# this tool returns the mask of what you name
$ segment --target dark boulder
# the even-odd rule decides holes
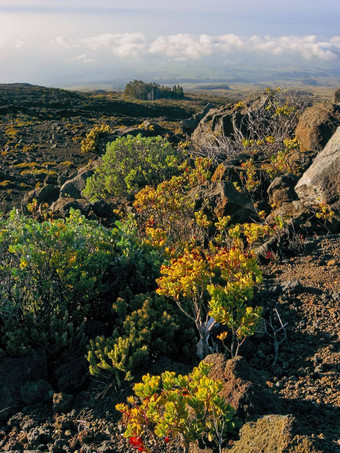
[[[87,179],[93,175],[94,171],[93,169],[87,169],[81,172],[76,176],[72,179],[68,180],[64,183],[60,189],[60,198],[65,198],[65,197],[69,198],[78,199],[82,198],[82,192],[85,187]]]
[[[76,210],[79,210],[82,214],[86,216],[90,213],[91,209],[91,204],[84,199],[60,198],[50,206],[50,210],[52,214],[55,218],[63,218],[69,215],[70,209],[72,208]]]
[[[294,188],[298,180],[298,177],[292,174],[285,174],[275,178],[270,185],[267,190],[268,195],[270,204],[274,204],[276,209],[277,208],[281,207],[283,203],[287,202],[291,202],[297,200],[297,196],[294,190]]]
[[[189,135],[195,130],[199,123],[208,113],[211,109],[215,108],[214,104],[208,103],[202,110],[189,118],[181,121],[180,123],[180,127],[183,132],[189,134]]]
[[[227,137],[231,136],[234,130],[233,123],[234,110],[233,105],[227,105],[222,107],[214,109],[210,109],[208,113],[202,118],[197,127],[194,131],[191,137],[192,142],[196,145],[200,146],[212,140],[216,137]]]
[[[59,186],[52,184],[47,184],[42,187],[34,189],[25,195],[22,202],[22,207],[25,212],[27,210],[26,205],[33,202],[33,200],[37,200],[37,204],[45,203],[50,204],[58,199],[59,195]]]
[[[64,392],[68,394],[72,394],[80,390],[87,379],[89,374],[87,361],[77,349],[69,351],[54,364],[51,374],[52,379],[59,392]]]
[[[0,420],[5,420],[18,409],[21,403],[21,395],[20,391],[22,386],[28,381],[43,379],[47,379],[47,361],[45,351],[42,347],[28,355],[16,358],[6,357],[0,361]]]
[[[241,166],[241,164],[249,160],[252,157],[246,153],[238,153],[232,156],[231,156],[223,162],[217,166],[217,167],[210,180],[214,182],[221,181],[225,181],[240,182],[240,172],[244,171]]]
[[[52,400],[53,392],[52,386],[44,379],[40,379],[36,381],[28,381],[22,386],[20,390],[21,396],[23,403],[27,405],[31,405],[36,403],[41,402]]]
[[[205,185],[196,187],[189,192],[189,197],[195,201],[195,211],[199,210],[203,210],[210,220],[217,219],[217,217],[230,216],[231,218],[231,224],[243,223],[251,221],[257,218],[257,213],[251,200],[246,195],[239,193],[231,182],[221,181],[216,182],[210,182]]]

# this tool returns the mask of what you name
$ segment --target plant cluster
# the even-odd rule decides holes
[[[174,174],[177,170],[179,155],[172,147],[168,141],[159,136],[150,138],[143,137],[139,134],[137,137],[129,136],[119,138],[107,145],[107,150],[105,154],[102,158],[102,164],[95,169],[95,174],[87,180],[86,187],[84,193],[87,198],[94,200],[101,198],[107,199],[112,196],[118,196],[135,193],[146,185],[156,185]]]
[[[53,354],[65,348],[78,338],[86,315],[98,319],[107,319],[107,308],[121,292],[135,294],[148,291],[154,288],[159,266],[159,255],[148,248],[138,245],[133,227],[127,223],[123,225],[119,224],[112,230],[102,227],[98,222],[87,220],[76,211],[72,211],[66,219],[48,219],[41,222],[33,218],[29,218],[12,211],[8,218],[0,218],[0,279],[1,283],[0,292],[0,345],[10,354],[24,353],[34,345],[43,345]]]
[[[89,312],[91,303],[106,291],[105,275],[111,264],[114,247],[114,239],[111,232],[87,220],[76,212],[72,212],[66,220],[46,220],[41,223],[12,211],[7,219],[0,219],[0,240],[1,258],[0,275],[1,285],[0,294],[1,342],[9,354],[24,352],[33,345],[45,345],[50,352],[55,352],[67,346],[80,331],[84,318]]]
[[[196,158],[192,165],[186,160],[179,167],[180,175],[174,176],[169,180],[163,181],[156,187],[147,186],[135,195],[134,207],[137,214],[137,220],[141,231],[147,242],[157,247],[167,247],[178,248],[196,238],[202,228],[209,226],[208,220],[203,213],[194,212],[195,200],[190,198],[188,194],[190,190],[198,185],[207,183],[210,177],[210,172],[209,170],[211,163],[208,159],[200,158]]]
[[[235,411],[220,394],[223,382],[209,378],[210,366],[203,362],[188,375],[183,376],[167,371],[158,376],[144,375],[141,383],[134,384],[134,393],[139,399],[140,403],[133,397],[127,398],[127,403],[118,404],[115,408],[123,414],[123,422],[126,426],[125,437],[129,439],[129,443],[140,451],[151,452],[161,452],[164,445],[174,438],[179,438],[184,453],[188,453],[190,444],[206,436],[208,440],[217,439],[217,443],[220,453],[226,435],[238,428],[238,421],[235,417]],[[152,450],[147,446],[146,434],[150,436],[150,442]]]
[[[99,337],[89,342],[87,359],[90,364],[90,373],[96,376],[112,378],[120,386],[123,379],[129,381],[139,376],[159,357],[166,356],[175,360],[180,356],[185,361],[190,361],[194,350],[195,334],[188,321],[174,310],[173,306],[164,298],[154,293],[135,295],[129,300],[118,298],[112,308],[115,315],[115,327],[111,336],[107,337]]]
[[[92,152],[96,152],[97,147],[98,143],[100,137],[107,135],[110,131],[110,129],[109,125],[101,124],[97,125],[95,125],[86,135],[86,137],[82,140],[81,145],[81,152],[84,153]]]

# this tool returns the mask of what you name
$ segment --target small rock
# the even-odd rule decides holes
[[[292,415],[277,415],[271,414],[259,418],[255,421],[251,421],[244,424],[239,433],[239,438],[228,451],[231,453],[255,453],[264,452],[268,453],[273,452],[296,452],[313,453],[315,450],[309,438],[305,436],[295,436],[297,421]]]
[[[71,402],[73,398],[73,396],[72,395],[61,392],[59,393],[54,393],[53,396],[53,412],[55,413],[59,413],[66,412],[69,410]]]
[[[68,394],[72,394],[83,385],[87,378],[88,374],[88,366],[86,360],[81,354],[80,356],[78,351],[72,350],[66,355],[60,358],[60,362],[56,366],[52,374],[54,379],[56,383],[56,386],[60,392],[64,392]]]
[[[93,203],[92,203],[91,207],[95,215],[101,218],[108,218],[115,217],[113,213],[113,208],[110,204],[103,200],[99,200]],[[117,219],[118,221],[118,217],[116,217]]]
[[[282,282],[281,288],[283,293],[287,293],[288,292],[292,294],[294,293],[298,293],[301,291],[302,287],[301,283],[297,280],[290,280],[283,283]]]
[[[45,450],[41,450],[38,446],[42,445],[40,444],[45,444],[52,440],[52,435],[50,431],[43,428],[35,428],[31,430],[30,431],[27,436],[29,442],[32,447],[37,446],[39,452],[40,451],[44,451]]]
[[[281,207],[283,203],[292,201],[297,199],[297,196],[294,190],[294,187],[298,181],[298,177],[294,175],[290,174],[286,174],[275,178],[269,186],[267,191],[269,199],[269,204],[275,204],[276,209],[277,208]]]

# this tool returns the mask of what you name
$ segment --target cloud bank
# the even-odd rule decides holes
[[[104,50],[110,52],[119,57],[126,57],[135,58],[146,52],[147,46],[146,39],[144,35],[140,33],[135,33],[113,34],[107,33],[96,36],[77,39],[70,39],[63,37],[58,37],[50,43],[68,49],[82,49],[95,53]]]
[[[63,37],[57,37],[51,44],[68,49],[81,49],[87,52],[94,53],[105,50],[119,57],[126,58],[134,58],[151,55],[178,60],[195,60],[210,56],[220,56],[238,53],[266,55],[274,57],[285,55],[296,56],[307,60],[314,59],[326,61],[336,60],[340,58],[340,35],[324,40],[319,38],[315,35],[301,36],[287,36],[275,37],[267,36],[263,37],[256,35],[245,37],[232,34],[226,34],[218,36],[213,36],[205,34],[198,35],[186,34],[179,34],[159,36],[150,42],[142,33],[135,33],[113,34],[107,33],[96,36],[76,39],[70,39]]]

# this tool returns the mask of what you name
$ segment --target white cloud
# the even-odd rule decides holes
[[[95,62],[95,60],[91,58],[90,59],[86,53],[84,53],[70,59],[69,61],[79,61],[85,64],[90,64]]]
[[[58,45],[66,49],[77,48],[87,49],[89,51],[94,53],[100,50],[107,50],[120,57],[137,57],[145,51],[146,47],[146,39],[144,35],[140,33],[133,33],[113,34],[108,33],[85,38],[73,39],[67,38],[60,36],[51,42],[53,44]]]
[[[141,33],[128,33],[116,34],[106,33],[84,38],[73,39],[60,36],[51,42],[55,45],[67,49],[82,49],[87,52],[95,54],[99,52],[108,52],[122,58],[134,58],[148,54],[178,60],[195,60],[214,55],[231,55],[239,52],[263,55],[276,56],[289,55],[309,60],[313,58],[326,61],[334,60],[340,57],[340,36],[336,36],[327,40],[318,39],[314,34],[301,37],[295,36],[287,36],[275,37],[254,35],[249,37],[244,37],[233,34],[227,34],[215,36],[205,34],[197,35],[187,34],[165,35],[159,36],[151,42],[148,42],[146,36]]]
[[[217,36],[202,35],[198,36],[187,34],[179,34],[175,35],[160,36],[149,45],[148,51],[153,54],[158,54],[177,59],[197,59],[216,54],[232,54],[238,52],[265,54],[273,56],[288,55],[300,56],[304,59],[310,59],[315,58],[328,61],[337,59],[340,55],[340,37],[334,37],[327,41],[318,40],[316,36],[312,35],[302,37],[292,36],[272,37],[268,36],[264,37],[254,35],[250,37],[243,37],[232,34]]]
[[[198,59],[204,56],[211,55],[213,48],[213,41],[212,37],[205,35],[196,36],[188,34],[178,34],[176,35],[160,36],[153,41],[148,48],[148,52],[152,54],[158,54],[177,59]]]

